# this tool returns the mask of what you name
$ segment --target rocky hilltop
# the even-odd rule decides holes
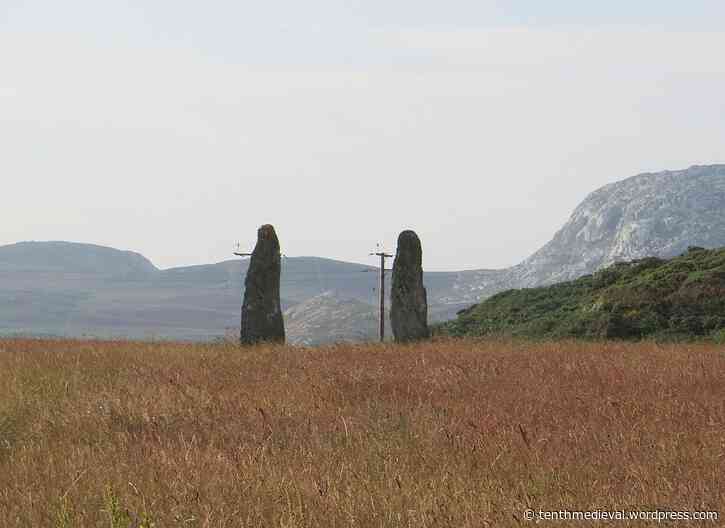
[[[342,298],[334,292],[326,291],[288,309],[284,313],[286,327],[288,334],[288,340],[291,344],[304,345],[310,345],[322,342],[355,342],[372,340],[379,332],[378,314],[374,306],[356,299]],[[386,324],[386,332],[390,337],[390,329]]]
[[[603,187],[593,192],[576,208],[568,221],[547,244],[521,263],[511,268],[497,271],[474,271],[463,274],[454,288],[460,294],[457,300],[479,301],[506,289],[542,286],[575,279],[615,263],[649,257],[670,258],[685,252],[689,246],[716,248],[725,246],[725,165],[695,166],[685,170],[641,174]]]

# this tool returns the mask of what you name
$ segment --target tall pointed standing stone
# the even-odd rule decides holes
[[[272,225],[264,225],[259,228],[257,242],[251,257],[245,281],[245,290],[241,316],[241,324],[240,343],[245,344],[253,344],[261,342],[274,342],[285,343],[285,332],[281,307],[280,295],[281,258],[279,241]]]
[[[405,342],[423,339],[430,337],[430,333],[427,322],[427,297],[426,290],[423,284],[422,257],[422,250],[420,241],[415,231],[407,230],[399,234],[396,256],[393,265],[391,296],[391,324],[394,337],[396,342]]]

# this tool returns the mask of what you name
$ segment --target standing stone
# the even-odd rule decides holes
[[[393,268],[391,295],[391,324],[394,337],[396,342],[406,342],[429,338],[430,334],[427,322],[427,297],[426,290],[423,284],[422,257],[421,243],[416,233],[410,230],[405,230],[399,235],[396,255]]]
[[[242,344],[253,344],[263,342],[272,342],[285,343],[285,332],[280,299],[281,254],[279,241],[272,225],[264,225],[259,228],[257,242],[251,257],[245,281],[245,290],[241,316],[241,327],[240,340]]]

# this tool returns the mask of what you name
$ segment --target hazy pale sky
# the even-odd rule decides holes
[[[206,0],[0,0],[0,244],[29,240],[66,240],[100,244],[142,252],[161,268],[230,259],[235,241],[250,249],[260,223],[274,223],[287,256],[314,255],[374,264],[367,255],[379,241],[392,252],[400,229],[415,228],[423,241],[425,269],[444,270],[503,267],[519,262],[551,238],[581,200],[596,187],[642,172],[725,162],[725,36],[725,1],[612,0],[608,1],[366,0]]]

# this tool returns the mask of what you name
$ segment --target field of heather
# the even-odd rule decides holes
[[[524,519],[525,509],[562,510],[725,510],[725,348],[716,346],[562,342],[533,344],[498,341],[438,341],[408,346],[378,345],[342,345],[311,349],[278,347],[35,340],[0,340],[0,526],[15,527],[236,527],[392,527],[405,526],[498,527],[534,525]],[[624,522],[617,526],[654,526],[658,523]]]

